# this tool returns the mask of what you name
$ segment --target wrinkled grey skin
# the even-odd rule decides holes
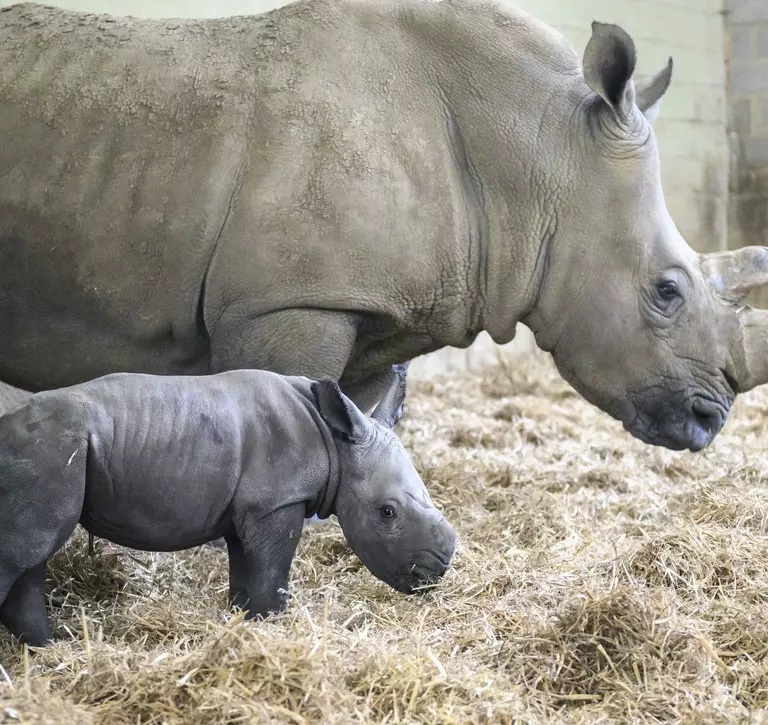
[[[656,142],[649,122],[670,82],[672,64],[644,83],[634,80],[635,48],[629,35],[616,26],[595,24],[582,62],[559,34],[521,12],[492,2],[403,0],[305,0],[262,15],[201,21],[117,19],[20,4],[0,14],[0,379],[33,390],[69,385],[117,370],[188,375],[248,367],[340,380],[343,390],[365,411],[371,410],[395,375],[391,366],[447,345],[465,347],[484,329],[498,344],[511,341],[518,321],[528,325],[566,379],[586,398],[623,422],[630,433],[652,444],[697,450],[708,444],[724,424],[735,394],[753,383],[744,373],[743,331],[734,306],[717,297],[700,257],[683,241],[664,205]]]
[[[157,551],[181,550],[224,536],[229,554],[230,604],[245,609],[250,618],[281,611],[286,605],[289,570],[306,515],[336,515],[349,544],[373,574],[405,594],[440,577],[449,567],[455,544],[454,530],[432,503],[424,485],[391,427],[404,395],[403,378],[397,378],[370,419],[361,413],[332,380],[318,382],[261,371],[234,371],[213,376],[191,377],[115,374],[62,390],[39,393],[0,422],[0,622],[23,641],[40,646],[52,638],[45,610],[44,583],[46,562],[68,539],[78,522],[91,533],[127,547]]]

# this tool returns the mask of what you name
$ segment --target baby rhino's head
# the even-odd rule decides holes
[[[399,591],[410,594],[417,588],[435,581],[448,570],[455,546],[455,530],[434,506],[424,484],[400,441],[392,430],[405,396],[405,376],[397,374],[395,382],[369,419],[340,390],[332,380],[313,383],[313,390],[320,413],[334,433],[339,454],[340,478],[335,507],[337,518],[352,549],[374,575]]]

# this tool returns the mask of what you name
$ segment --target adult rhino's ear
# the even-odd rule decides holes
[[[630,118],[635,102],[635,93],[632,78],[636,63],[636,51],[634,43],[628,33],[617,25],[600,23],[595,21],[592,25],[592,34],[585,51],[583,61],[584,78],[591,89],[607,103],[622,120]]]
[[[636,48],[629,34],[617,25],[592,22],[592,35],[585,51],[583,62],[585,80],[592,90],[600,96],[623,121],[630,118],[634,107],[638,108],[650,122],[657,117],[661,99],[670,85],[673,68],[673,61],[670,57],[666,67],[653,76],[642,80],[632,81],[636,63]]]
[[[407,393],[406,385],[407,364],[392,366],[393,379],[383,398],[381,400],[372,414],[372,418],[383,425],[391,429],[394,427],[403,415],[404,403]]]
[[[665,68],[655,75],[649,78],[635,81],[635,88],[636,104],[645,117],[652,122],[658,115],[661,99],[667,90],[671,81],[673,69],[673,59],[670,57]]]
[[[370,428],[370,423],[364,414],[344,395],[336,382],[331,380],[320,380],[312,383],[311,388],[319,411],[323,419],[335,433],[354,443],[361,441],[368,435]]]

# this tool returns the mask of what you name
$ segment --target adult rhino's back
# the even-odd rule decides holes
[[[394,4],[318,0],[300,3],[263,15],[210,20],[155,21],[82,14],[34,5],[17,5],[0,12],[0,340],[0,379],[33,389],[63,386],[111,372],[209,373],[211,352],[204,297],[217,309],[246,295],[256,315],[288,307],[355,310],[408,324],[434,301],[434,287],[442,273],[435,259],[455,270],[458,262],[441,251],[439,244],[453,245],[450,178],[455,163],[451,150],[435,142],[445,126],[442,109],[431,108],[424,78],[426,64],[413,61],[413,49],[402,44],[400,24],[392,19]],[[215,288],[205,283],[220,247],[230,249]],[[413,239],[415,218],[429,218],[428,240],[423,229]],[[405,102],[401,95],[405,86],[419,86]],[[400,67],[410,53],[410,69]]]
[[[54,387],[113,371],[192,372],[205,369],[207,348],[198,308],[205,272],[240,179],[253,105],[249,35],[259,33],[258,20],[213,23],[149,21],[80,14],[25,3],[0,11],[0,340],[0,378],[31,387]]]

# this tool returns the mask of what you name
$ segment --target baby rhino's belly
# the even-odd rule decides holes
[[[84,505],[80,523],[94,535],[131,548],[155,551],[173,551],[192,547],[220,537],[227,533],[230,525],[229,508],[237,483],[236,473],[228,461],[196,456],[140,457],[127,463],[111,458],[107,463],[92,451],[89,458]]]
[[[105,510],[86,506],[83,511],[80,522],[85,529],[94,535],[122,546],[145,551],[175,551],[190,548],[219,538],[227,534],[228,524],[220,517],[212,522],[185,518],[175,511],[165,518],[153,515],[148,516],[141,512],[121,510],[117,507]]]

